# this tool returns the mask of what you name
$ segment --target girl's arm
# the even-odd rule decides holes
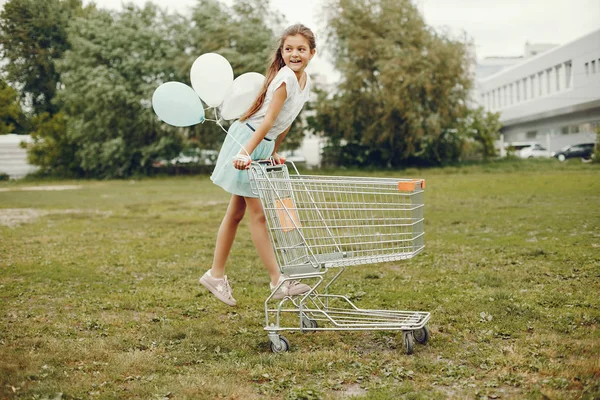
[[[287,134],[290,130],[291,128],[291,124],[287,129],[282,132],[276,139],[273,152],[272,155],[273,158],[277,164],[281,164],[285,163],[285,157],[283,157],[277,154],[277,151],[280,145],[283,141]]]
[[[248,142],[246,143],[245,148],[248,154],[242,149],[238,155],[243,157],[235,157],[233,161],[233,166],[237,169],[243,170],[248,168],[250,161],[249,159],[243,159],[253,152],[258,145],[264,138],[273,125],[282,108],[287,96],[286,84],[284,82],[274,93],[271,101],[268,107],[264,120],[255,131]]]

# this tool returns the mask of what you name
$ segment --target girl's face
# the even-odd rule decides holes
[[[286,65],[299,76],[305,69],[315,53],[314,49],[311,50],[308,40],[301,34],[296,34],[298,35],[289,36],[285,38],[281,51],[282,57]]]

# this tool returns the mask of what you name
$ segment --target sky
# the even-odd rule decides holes
[[[456,35],[465,32],[474,40],[477,59],[493,56],[521,56],[526,42],[535,43],[553,43],[562,45],[600,28],[600,0],[413,0],[422,12],[427,23],[436,28],[446,28]],[[323,0],[271,0],[272,6],[278,9],[287,19],[288,24],[300,22],[313,29],[317,37],[317,47],[323,49],[327,44],[318,40],[325,37],[324,22],[321,17]],[[321,72],[332,80],[336,80],[336,74],[327,57],[327,53],[322,51],[311,62],[309,72]],[[153,0],[153,2],[173,11],[185,14],[196,4],[196,0]],[[117,10],[121,9],[123,0],[84,0],[85,5],[93,1],[100,7]],[[142,6],[148,0],[128,0]],[[230,4],[232,0],[221,0],[226,4]],[[7,1],[0,0],[0,5]]]

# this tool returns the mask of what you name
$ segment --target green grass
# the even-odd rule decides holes
[[[229,197],[204,176],[123,181],[25,181],[0,183],[0,208],[0,398],[18,398],[331,399],[351,397],[370,399],[482,398],[591,399],[600,397],[600,165],[543,161],[494,163],[487,165],[393,172],[331,171],[327,174],[426,177],[426,252],[409,261],[349,268],[337,286],[339,293],[353,295],[359,306],[431,311],[431,340],[426,346],[416,345],[414,355],[404,355],[401,334],[390,332],[342,332],[284,333],[293,346],[289,353],[271,354],[263,328],[263,303],[268,293],[268,278],[252,245],[246,223],[240,228],[228,268],[238,306],[230,309],[199,288],[197,279],[211,263],[215,235]],[[62,191],[22,191],[16,189],[39,184],[81,185],[81,189]]]

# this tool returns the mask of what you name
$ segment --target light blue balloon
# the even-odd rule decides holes
[[[204,121],[205,115],[202,103],[196,92],[191,87],[179,82],[166,82],[158,87],[155,91],[152,98],[152,106],[155,112],[161,120],[168,124],[178,127],[184,127],[194,125]]]

